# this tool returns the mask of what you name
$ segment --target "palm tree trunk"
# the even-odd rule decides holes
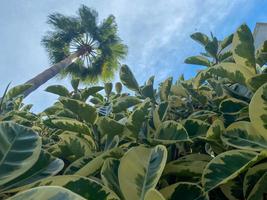
[[[39,74],[33,78],[27,81],[25,84],[31,84],[32,86],[27,90],[23,93],[24,97],[28,97],[27,96],[38,88],[52,78],[58,74],[59,72],[67,67],[77,60],[77,58],[82,54],[79,52],[75,52],[63,60],[53,65]]]

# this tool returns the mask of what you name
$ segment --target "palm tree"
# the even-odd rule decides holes
[[[96,11],[82,5],[78,11],[78,16],[74,17],[66,16],[58,13],[49,15],[48,22],[52,27],[54,31],[51,31],[43,38],[42,43],[48,52],[51,61],[53,65],[25,83],[33,85],[23,93],[25,97],[49,80],[58,74],[60,74],[64,77],[69,76],[73,78],[79,78],[82,82],[89,83],[95,83],[101,80],[110,80],[114,75],[120,64],[120,60],[124,58],[127,52],[127,48],[117,34],[118,31],[114,16],[111,15],[100,23],[98,23],[98,15]]]

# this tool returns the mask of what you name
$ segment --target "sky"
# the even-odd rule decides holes
[[[201,47],[190,38],[190,34],[199,31],[208,34],[213,33],[217,38],[222,39],[233,32],[243,23],[247,23],[252,31],[257,22],[267,22],[267,0],[147,0],[37,0],[1,0],[0,15],[0,97],[9,81],[14,86],[25,82],[44,70],[50,66],[50,62],[47,53],[42,45],[40,41],[47,31],[51,30],[49,26],[46,22],[49,14],[57,12],[67,15],[74,16],[81,3],[98,11],[100,22],[110,14],[114,14],[119,28],[119,34],[123,41],[128,47],[129,52],[127,58],[122,62],[130,66],[139,83],[143,84],[151,75],[155,75],[156,85],[170,76],[173,76],[175,81],[183,73],[187,79],[194,76],[199,68],[195,66],[184,64],[184,59],[189,56],[196,55],[202,51]],[[48,82],[26,98],[24,102],[34,104],[33,111],[38,112],[51,105],[55,102],[57,96],[43,91],[48,86],[54,84],[62,84],[69,87],[69,79],[62,80],[55,78]]]

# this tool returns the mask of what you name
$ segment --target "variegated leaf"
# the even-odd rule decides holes
[[[144,200],[146,192],[150,189],[154,189],[157,184],[165,165],[167,157],[167,151],[165,147],[161,145],[157,146],[153,148],[142,147],[144,146],[133,147],[122,157],[118,172],[119,176],[119,181],[120,187],[125,199],[130,200]]]

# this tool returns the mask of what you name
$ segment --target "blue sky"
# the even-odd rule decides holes
[[[80,4],[84,4],[95,9],[99,12],[100,20],[111,14],[115,15],[119,28],[119,33],[124,42],[128,45],[129,53],[124,62],[131,67],[139,82],[142,83],[152,75],[156,75],[156,84],[172,75],[176,79],[182,72],[187,78],[193,76],[196,72],[198,68],[182,63],[187,56],[198,54],[201,50],[198,45],[190,39],[189,35],[196,31],[200,31],[208,34],[211,32],[220,39],[235,31],[238,26],[244,22],[248,24],[253,31],[256,22],[267,22],[267,0],[156,0],[56,0],[2,0],[0,10],[0,94],[2,94],[5,87],[12,80],[12,86],[23,83],[45,69],[49,66],[49,62],[47,54],[40,43],[42,37],[49,28],[46,22],[48,14],[58,12],[68,15],[74,15]],[[52,104],[57,99],[55,95],[44,92],[44,90],[48,85],[55,84],[60,84],[69,85],[67,80],[63,80],[53,79],[26,98],[26,102],[35,104],[33,110],[37,112]]]

